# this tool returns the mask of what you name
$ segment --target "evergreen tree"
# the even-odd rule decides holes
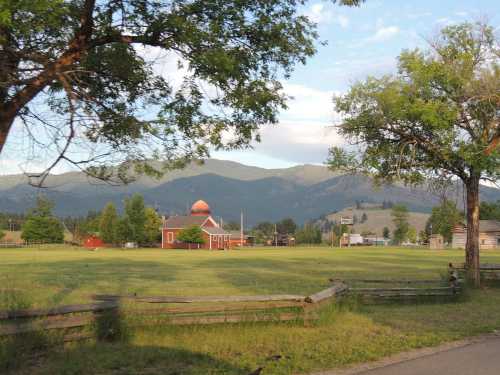
[[[137,243],[143,243],[145,240],[145,229],[146,217],[144,199],[142,195],[138,194],[134,194],[131,198],[125,200],[125,214],[128,218],[132,229],[132,236],[131,240]]]
[[[120,244],[125,244],[123,243],[134,241],[135,237],[133,231],[133,227],[127,215],[125,215],[117,221],[115,236],[115,241]]]
[[[111,244],[116,243],[116,228],[118,221],[118,216],[115,205],[110,201],[104,208],[100,217],[99,226],[99,231],[101,239],[106,243]]]
[[[26,241],[40,241],[48,243],[61,243],[64,239],[64,230],[60,221],[52,215],[51,211],[53,206],[52,202],[43,197],[38,197],[36,207],[29,212],[28,217],[22,228],[21,238]]]
[[[362,215],[361,219],[361,223],[365,223],[366,222],[368,218],[366,213],[364,212]]]
[[[388,227],[384,227],[383,230],[383,235],[384,239],[389,239],[390,237],[390,231]]]
[[[408,219],[408,211],[407,207],[401,204],[393,205],[391,213],[392,219],[395,226],[395,229],[393,233],[393,240],[395,244],[399,245],[407,239],[409,226]]]
[[[145,223],[145,239],[148,244],[153,244],[157,242],[161,239],[161,229],[162,221],[156,211],[151,207],[147,207],[145,210],[145,214],[146,218]]]

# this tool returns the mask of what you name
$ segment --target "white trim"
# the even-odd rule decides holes
[[[203,226],[207,223],[206,222],[210,220],[215,227],[219,227],[219,226],[213,219],[210,215],[205,219],[205,221],[199,226]]]
[[[169,231],[167,234],[167,242],[170,244],[174,243],[174,239],[175,239],[174,233]]]
[[[209,234],[209,249],[212,249],[212,236],[213,235]]]

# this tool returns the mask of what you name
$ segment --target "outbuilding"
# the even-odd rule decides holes
[[[480,220],[479,225],[479,243],[480,249],[491,249],[500,247],[500,221],[490,220]],[[454,248],[465,248],[467,239],[467,227],[463,224],[458,225],[453,228],[452,246]]]

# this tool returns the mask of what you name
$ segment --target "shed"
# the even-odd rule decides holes
[[[429,239],[429,248],[432,249],[443,249],[444,247],[444,239],[442,235],[440,234],[432,234]]]

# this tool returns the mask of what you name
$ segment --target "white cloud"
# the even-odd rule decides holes
[[[462,17],[466,17],[470,14],[468,12],[464,11],[459,11],[455,12],[455,15]]]
[[[327,159],[329,147],[333,145],[339,145],[343,143],[342,138],[338,135],[333,127],[333,123],[309,121],[283,121],[277,125],[262,127],[261,134],[262,143],[254,144],[255,152],[272,158],[294,163],[323,163]]]
[[[334,91],[325,91],[319,90],[302,85],[284,82],[283,84],[284,92],[293,98],[288,100],[288,110],[282,113],[281,119],[307,120],[322,121],[334,121],[333,101]]]
[[[349,18],[345,16],[341,15],[338,15],[336,18],[336,22],[343,28],[347,28],[349,25]]]
[[[344,15],[334,13],[332,9],[326,6],[322,3],[314,3],[304,14],[312,21],[319,24],[328,24],[332,23],[337,24],[342,28],[346,28],[349,26],[350,22],[348,17]]]
[[[379,42],[388,40],[399,34],[400,31],[399,27],[395,26],[389,26],[387,27],[382,27],[378,28],[375,34],[367,39],[368,41],[375,42]]]

